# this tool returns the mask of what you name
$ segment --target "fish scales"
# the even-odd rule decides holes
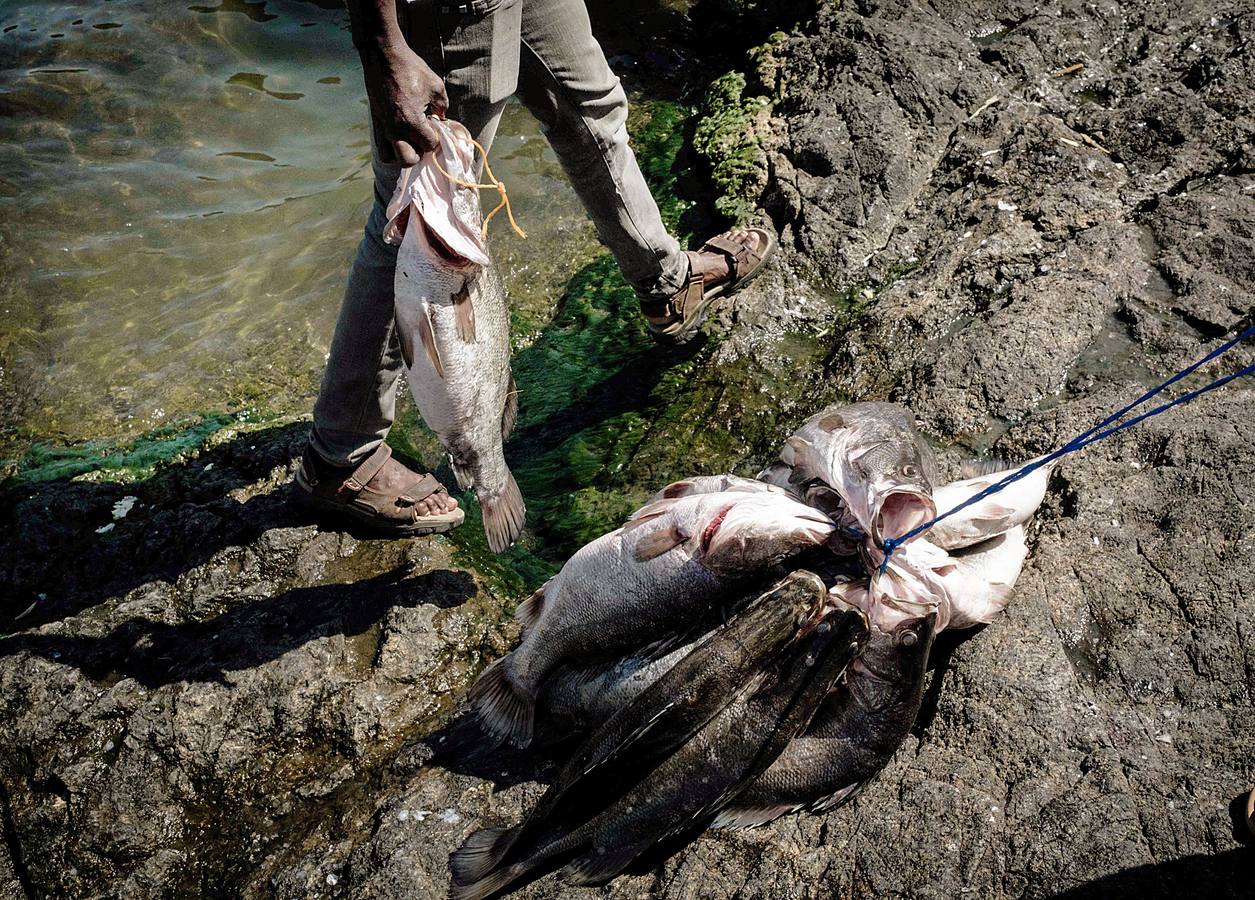
[[[747,786],[715,821],[715,827],[751,827],[803,808],[821,812],[848,801],[888,763],[915,722],[922,700],[925,671],[934,634],[933,616],[907,622],[888,635],[873,628],[868,644],[846,670],[838,687],[824,700],[806,733],[792,740],[764,773]]]
[[[730,682],[719,701],[723,707],[689,738],[606,807],[577,828],[545,831],[525,847],[517,846],[493,868],[476,871],[477,881],[455,882],[450,896],[463,900],[488,896],[547,863],[578,854],[578,858],[563,870],[570,882],[595,885],[611,879],[649,847],[703,826],[747,783],[767,768],[792,737],[805,727],[820,701],[867,637],[865,619],[855,611],[830,615],[830,621],[807,625],[801,638],[782,651],[772,647],[767,653],[751,641],[741,644],[762,668],[763,677]],[[662,679],[642,695],[628,708],[665,710],[671,705],[671,680]],[[481,844],[470,840],[472,850]]]

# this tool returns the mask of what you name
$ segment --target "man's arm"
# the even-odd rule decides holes
[[[406,43],[398,24],[395,0],[347,0],[354,44],[361,59],[371,111],[386,139],[393,146],[377,148],[385,160],[391,151],[403,166],[417,165],[420,155],[438,145],[438,138],[428,119],[429,112],[443,115],[447,109],[448,100],[443,81]]]

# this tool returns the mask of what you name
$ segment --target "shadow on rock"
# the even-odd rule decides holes
[[[37,626],[69,617],[154,580],[171,580],[200,565],[225,547],[246,545],[270,528],[309,524],[310,516],[292,503],[286,492],[272,489],[287,480],[293,461],[301,454],[308,436],[308,423],[300,422],[242,434],[189,460],[164,467],[147,480],[129,484],[62,479],[11,488],[0,500],[0,529],[13,536],[0,547],[0,580],[11,588],[0,602],[0,632]],[[113,512],[119,503],[131,505],[121,519]]]
[[[1126,869],[1053,895],[1052,900],[1116,900],[1120,898],[1179,897],[1230,897],[1249,896],[1250,887],[1255,881],[1255,854],[1249,849],[1237,848],[1213,855],[1192,855],[1164,862]]]
[[[144,617],[130,618],[102,637],[24,633],[0,640],[0,657],[27,652],[77,668],[94,680],[132,678],[149,688],[180,682],[224,682],[228,673],[249,669],[279,657],[297,647],[329,635],[361,636],[377,625],[391,608],[432,604],[447,608],[463,604],[475,594],[475,583],[467,572],[438,570],[408,579],[408,569],[403,568],[352,584],[337,584],[290,589],[273,597],[241,604],[218,616],[204,621],[170,624]]]
[[[506,744],[484,731],[473,713],[465,713],[425,738],[422,742],[430,754],[428,763],[458,774],[471,776],[492,782],[496,790],[502,790],[521,783],[534,782],[549,784],[559,764],[565,762],[580,742],[575,738],[518,749]]]

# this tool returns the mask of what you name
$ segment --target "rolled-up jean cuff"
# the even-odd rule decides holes
[[[687,283],[690,270],[690,263],[687,254],[680,250],[663,265],[661,274],[647,283],[630,282],[641,301],[659,301],[669,299],[679,292]]]

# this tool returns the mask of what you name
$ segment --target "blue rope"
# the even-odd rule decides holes
[[[1248,338],[1255,336],[1255,325],[1223,344],[1201,359],[1145,393],[1132,402],[1075,437],[1057,450],[1020,468],[996,483],[984,489],[953,508],[901,536],[886,538],[883,543],[885,555],[878,571],[883,574],[894,551],[909,541],[925,532],[941,521],[1000,491],[1046,465],[1179,405],[1186,403],[1205,393],[1216,389],[1238,378],[1255,373],[1255,363],[1143,413],[1125,422],[1113,425],[1120,418]]]

